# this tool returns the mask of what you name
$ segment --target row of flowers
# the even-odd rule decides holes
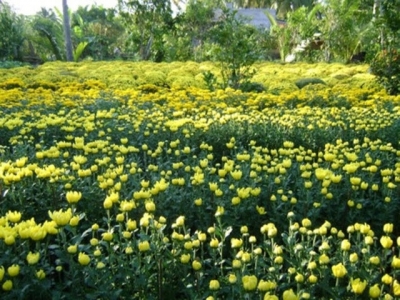
[[[349,225],[345,233],[335,228],[327,221],[315,228],[307,217],[296,223],[297,216],[292,212],[288,212],[289,230],[280,234],[273,223],[264,224],[254,236],[246,225],[240,226],[240,235],[231,238],[232,227],[224,225],[225,211],[220,206],[215,213],[216,223],[205,231],[192,233],[187,229],[184,216],[180,216],[171,224],[162,216],[156,218],[155,207],[146,204],[147,212],[138,220],[126,219],[134,206],[125,206],[125,210],[113,217],[108,209],[108,228],[103,228],[94,223],[87,231],[81,223],[73,206],[81,200],[81,193],[71,191],[66,194],[66,199],[71,207],[66,210],[49,212],[50,221],[37,225],[34,220],[22,220],[22,213],[9,211],[1,220],[2,253],[14,254],[3,260],[0,269],[0,277],[4,297],[16,295],[29,288],[33,284],[47,286],[56,280],[53,276],[60,276],[73,282],[76,294],[83,290],[79,280],[96,279],[96,286],[102,286],[101,290],[108,290],[110,295],[129,281],[129,287],[125,287],[124,295],[135,294],[141,299],[150,298],[167,287],[172,278],[162,278],[165,283],[159,281],[140,284],[130,278],[134,273],[150,277],[154,275],[177,277],[181,294],[194,299],[216,299],[220,297],[251,299],[257,295],[266,299],[327,299],[332,297],[336,299],[350,299],[352,295],[374,299],[391,299],[400,295],[400,284],[397,280],[400,270],[400,259],[397,247],[400,247],[400,237],[393,241],[393,224],[384,224],[382,236],[376,237],[368,223]],[[119,273],[130,274],[116,282],[111,277]],[[51,264],[48,257],[56,253],[58,258]],[[72,232],[83,232],[81,237],[72,236]],[[84,292],[93,292],[93,288],[85,287]],[[15,231],[6,237],[2,235],[8,231]],[[49,240],[57,244],[49,248]],[[158,260],[158,265],[151,264],[151,260]],[[167,227],[173,232],[166,235]],[[160,264],[166,269],[161,272]],[[19,248],[19,253],[11,251]],[[67,288],[57,287],[62,291]]]
[[[262,84],[267,91],[261,94],[226,90],[208,91],[204,79],[204,72],[211,71],[218,75],[218,66],[208,63],[199,64],[195,63],[154,64],[148,63],[104,63],[86,62],[70,64],[51,63],[40,66],[36,69],[22,68],[12,69],[2,73],[0,105],[11,107],[22,105],[37,105],[41,103],[52,106],[61,101],[71,106],[79,106],[82,102],[91,103],[96,99],[104,97],[112,97],[121,101],[142,102],[162,101],[174,106],[179,105],[190,108],[194,98],[214,103],[223,101],[228,97],[233,96],[255,108],[261,108],[279,105],[296,106],[318,105],[323,106],[372,106],[381,101],[393,102],[398,103],[400,99],[396,96],[388,96],[382,87],[376,84],[374,76],[368,73],[368,65],[348,66],[338,64],[296,65],[284,65],[265,63],[255,65],[258,74],[251,80]],[[297,79],[321,77],[326,84],[311,84],[299,89],[296,85]]]

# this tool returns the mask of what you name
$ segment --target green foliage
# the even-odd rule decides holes
[[[83,52],[87,46],[88,44],[88,42],[82,42],[78,44],[76,48],[73,52],[73,57],[75,62],[78,62],[80,58],[81,57]]]
[[[17,61],[0,61],[0,69],[9,69],[19,67],[25,66],[28,64]]]
[[[400,93],[400,55],[398,51],[394,49],[395,50],[389,51],[384,50],[379,52],[371,63],[371,72],[377,76],[377,80],[386,90],[390,95],[396,95]]]
[[[208,39],[210,34],[209,30],[213,26],[214,8],[214,3],[205,3],[202,1],[191,0],[187,4],[185,11],[174,18],[174,26],[175,30],[171,30],[165,33],[163,38],[165,43],[165,55],[167,61],[179,60],[182,61],[188,60],[199,61],[207,60],[207,49],[204,45]]]
[[[241,83],[248,81],[254,75],[250,67],[260,58],[260,52],[258,41],[257,29],[247,25],[236,15],[236,11],[225,10],[222,19],[218,20],[213,28],[211,29],[210,40],[213,44],[211,55],[212,59],[220,64],[221,68],[221,72],[223,79],[223,87],[239,88]]]
[[[306,86],[310,84],[322,84],[326,85],[326,84],[322,79],[318,78],[304,78],[297,80],[295,83],[298,88],[301,89]]]
[[[377,81],[382,84],[388,93],[392,95],[396,95],[400,93],[400,56],[399,52],[400,46],[400,0],[396,0],[394,1],[382,1],[381,6],[382,11],[380,17],[377,21],[377,24],[380,31],[380,41],[381,51],[378,51],[371,63],[371,72],[377,76]]]
[[[22,60],[21,50],[24,39],[24,24],[22,16],[17,15],[11,8],[8,4],[0,1],[0,60]]]
[[[119,9],[119,13],[127,30],[129,30],[130,34],[127,41],[127,45],[138,58],[142,60],[148,60],[152,59],[156,61],[162,61],[164,58],[164,49],[163,38],[164,34],[173,28],[172,11],[169,1],[159,0],[136,0],[132,1],[118,0]]]
[[[37,51],[41,57],[44,61],[53,60],[63,60],[65,56],[63,53],[63,43],[64,45],[63,32],[62,21],[56,14],[53,10],[47,10],[43,8],[42,10],[35,15],[31,22],[31,25],[34,33],[37,33],[31,35],[30,39],[34,44]]]
[[[324,55],[326,61],[336,60],[337,61],[349,62],[352,56],[360,50],[364,41],[364,37],[367,36],[369,31],[373,29],[373,24],[371,24],[372,10],[365,11],[360,9],[362,0],[328,0],[324,5],[320,5],[319,8],[320,18],[315,21],[324,43]]]
[[[114,58],[119,58],[124,50],[124,39],[127,35],[126,31],[116,13],[116,9],[107,9],[100,6],[91,5],[91,6],[80,7],[71,15],[71,26],[73,30],[73,38],[74,44],[78,44],[82,42],[86,42],[89,44],[84,48],[83,57],[89,57],[95,60],[106,60]]]

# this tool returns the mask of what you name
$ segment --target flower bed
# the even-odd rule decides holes
[[[367,79],[366,66],[315,65],[311,71],[303,65],[292,65],[278,76],[282,66],[261,65],[259,74],[276,80],[265,79],[271,88],[264,93],[245,93],[228,89],[211,92],[202,89],[198,80],[185,81],[188,86],[174,86],[168,79],[168,73],[197,77],[206,66],[194,64],[131,64],[84,63],[45,65],[35,70],[21,68],[3,74],[0,120],[0,248],[3,254],[0,258],[1,298],[8,299],[37,297],[44,299],[71,297],[102,299],[219,299],[308,299],[392,298],[400,295],[399,270],[400,195],[399,98],[387,95]],[[294,83],[300,77],[320,76],[328,85],[311,85],[298,89]]]

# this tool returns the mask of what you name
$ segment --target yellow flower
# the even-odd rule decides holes
[[[185,220],[185,216],[179,216],[176,220],[175,224],[176,224],[177,227],[181,227],[184,226]]]
[[[150,249],[150,245],[148,241],[142,241],[144,242],[139,242],[139,243],[138,247],[140,252],[145,252],[149,250]]]
[[[393,294],[396,296],[400,296],[400,284],[396,279],[393,283]],[[380,295],[379,293],[378,296]],[[376,296],[375,298],[377,298]]]
[[[220,288],[220,284],[218,280],[211,280],[209,284],[209,289],[212,290],[218,290]]]
[[[242,281],[243,287],[245,291],[252,291],[256,289],[257,287],[258,280],[256,276],[254,275],[246,275],[242,277]]]
[[[124,212],[128,212],[130,211],[136,207],[136,205],[134,201],[129,201],[125,200],[120,203],[120,210]]]
[[[70,226],[75,227],[79,224],[80,218],[79,220],[79,216],[74,216],[70,219],[69,224]]]
[[[231,171],[230,173],[233,179],[237,181],[241,179],[243,174],[241,170],[233,170],[235,171]]]
[[[70,254],[75,254],[77,251],[78,250],[78,246],[76,245],[71,245],[67,248],[67,252]]]
[[[183,264],[187,264],[190,260],[191,257],[190,254],[182,254],[180,258],[181,263]]]
[[[231,247],[234,248],[239,248],[241,247],[243,243],[242,239],[232,238],[231,241]]]
[[[264,292],[272,290],[276,288],[276,283],[272,281],[268,281],[260,280],[260,281],[257,288],[261,291]]]
[[[113,233],[111,232],[104,232],[102,235],[102,237],[104,241],[108,241],[108,242],[112,241],[113,237]]]
[[[120,223],[124,221],[125,217],[126,216],[122,213],[118,213],[120,214],[117,214],[116,219],[116,221]]]
[[[295,294],[293,290],[294,289],[289,289],[291,290],[285,290],[283,294],[283,300],[298,300],[301,298]]]
[[[228,278],[229,283],[233,284],[237,282],[237,278],[235,274],[231,273]]]
[[[13,286],[13,284],[11,280],[7,280],[3,283],[2,288],[4,291],[8,291],[12,290]]]
[[[215,238],[212,238],[211,242],[210,240],[210,247],[213,248],[217,248],[219,245],[219,240]]]
[[[387,285],[388,285],[392,284],[393,280],[393,277],[388,274],[384,274],[386,275],[382,276],[381,280],[382,282],[383,283]]]
[[[380,240],[380,242],[383,248],[388,249],[393,245],[393,240],[388,236],[382,236]]]
[[[234,269],[238,269],[242,267],[242,264],[240,260],[236,259],[235,258],[232,262],[232,268]]]
[[[136,220],[133,220],[129,219],[126,224],[127,230],[131,230],[132,231],[136,229],[137,228],[137,224]]]
[[[46,276],[46,275],[43,269],[41,269],[37,271],[36,274],[36,278],[40,279],[38,280],[43,280]]]
[[[202,264],[197,260],[194,260],[192,263],[192,268],[196,271],[200,270],[202,268]]]
[[[318,280],[318,277],[315,275],[311,274],[308,279],[308,280],[311,284],[315,284]]]
[[[319,262],[321,265],[325,265],[329,263],[330,259],[326,254],[322,254],[319,258]]]
[[[358,257],[357,253],[351,253],[349,257],[350,262],[352,263],[356,263],[358,261]]]
[[[386,233],[392,233],[393,231],[393,223],[386,223],[385,225],[384,223],[383,231]]]
[[[311,226],[312,225],[311,221],[307,218],[306,218],[301,221],[302,225],[303,226],[307,228]]]
[[[11,266],[7,268],[7,272],[10,277],[14,277],[19,275],[20,270],[20,266],[16,264],[15,264],[11,265]]]
[[[374,265],[379,265],[380,261],[380,258],[377,256],[373,256],[369,258],[369,262]]]
[[[13,223],[17,223],[20,222],[22,214],[21,213],[16,211],[12,212],[13,211],[8,211],[6,214],[6,216],[7,220]]]
[[[361,184],[361,178],[359,177],[350,177],[350,183],[353,185],[357,186]]]
[[[81,192],[73,191],[68,191],[66,194],[66,199],[69,204],[74,204],[76,203],[80,200],[82,196]]]
[[[223,206],[219,206],[218,205],[217,210],[215,214],[216,217],[222,216],[223,215],[225,211]]]
[[[381,291],[380,293],[380,288],[378,284],[374,284],[376,285],[371,286],[369,290],[369,296],[372,298],[379,298]],[[396,295],[395,292],[394,294]]]
[[[391,265],[393,268],[398,269],[400,268],[400,258],[397,257],[393,257]]]
[[[368,245],[372,245],[374,242],[373,238],[370,236],[366,236],[364,239],[365,244]]]
[[[344,251],[349,251],[351,247],[351,244],[348,239],[346,239],[342,241],[341,244],[341,250]]]
[[[5,273],[5,270],[3,266],[0,266],[0,281],[2,281]]]
[[[128,254],[128,255],[133,253],[134,251],[132,247],[128,246],[125,250],[125,253]]]
[[[274,263],[278,264],[282,264],[283,262],[283,257],[282,256],[278,256],[274,258]]]
[[[304,276],[302,274],[298,273],[297,273],[295,277],[295,281],[299,283],[305,282],[304,281]]]
[[[245,253],[242,253],[241,260],[244,262],[249,262],[251,259],[251,254],[247,252],[243,252]]]
[[[154,212],[156,209],[155,203],[152,201],[147,201],[145,204],[145,208],[147,212]]]
[[[80,252],[78,256],[78,261],[81,265],[85,266],[89,264],[90,263],[90,259],[89,255],[85,254],[87,253]]]
[[[35,253],[29,252],[27,255],[26,259],[29,265],[33,265],[37,263],[38,262],[40,257],[40,253],[38,252]]]
[[[345,267],[342,263],[338,263],[340,264],[334,265],[332,267],[332,271],[333,275],[337,278],[341,278],[345,276],[347,273],[347,271]]]
[[[32,240],[37,241],[41,240],[45,238],[47,234],[46,228],[44,228],[40,226],[32,226],[30,229],[29,235]]]
[[[366,280],[364,281],[363,282],[360,278],[356,278],[358,279],[351,280],[351,285],[352,291],[356,294],[362,294],[365,289],[367,285],[368,284]]]
[[[259,215],[264,215],[266,214],[265,207],[261,206],[261,207],[257,205],[256,208],[257,211]]]
[[[103,203],[103,207],[106,209],[110,209],[111,208],[113,204],[112,200],[107,197],[104,201]]]
[[[52,220],[56,222],[57,226],[63,226],[67,225],[72,217],[72,212],[70,208],[68,210],[64,211],[62,209],[58,211],[48,212],[49,216]]]

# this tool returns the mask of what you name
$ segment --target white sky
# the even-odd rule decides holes
[[[41,7],[50,8],[57,7],[62,12],[62,0],[2,0],[7,3],[19,14],[32,15],[41,10]],[[86,6],[86,5],[90,6],[94,4],[101,5],[106,8],[115,7],[117,6],[117,0],[68,0],[68,5],[71,10],[74,11],[80,6]]]

